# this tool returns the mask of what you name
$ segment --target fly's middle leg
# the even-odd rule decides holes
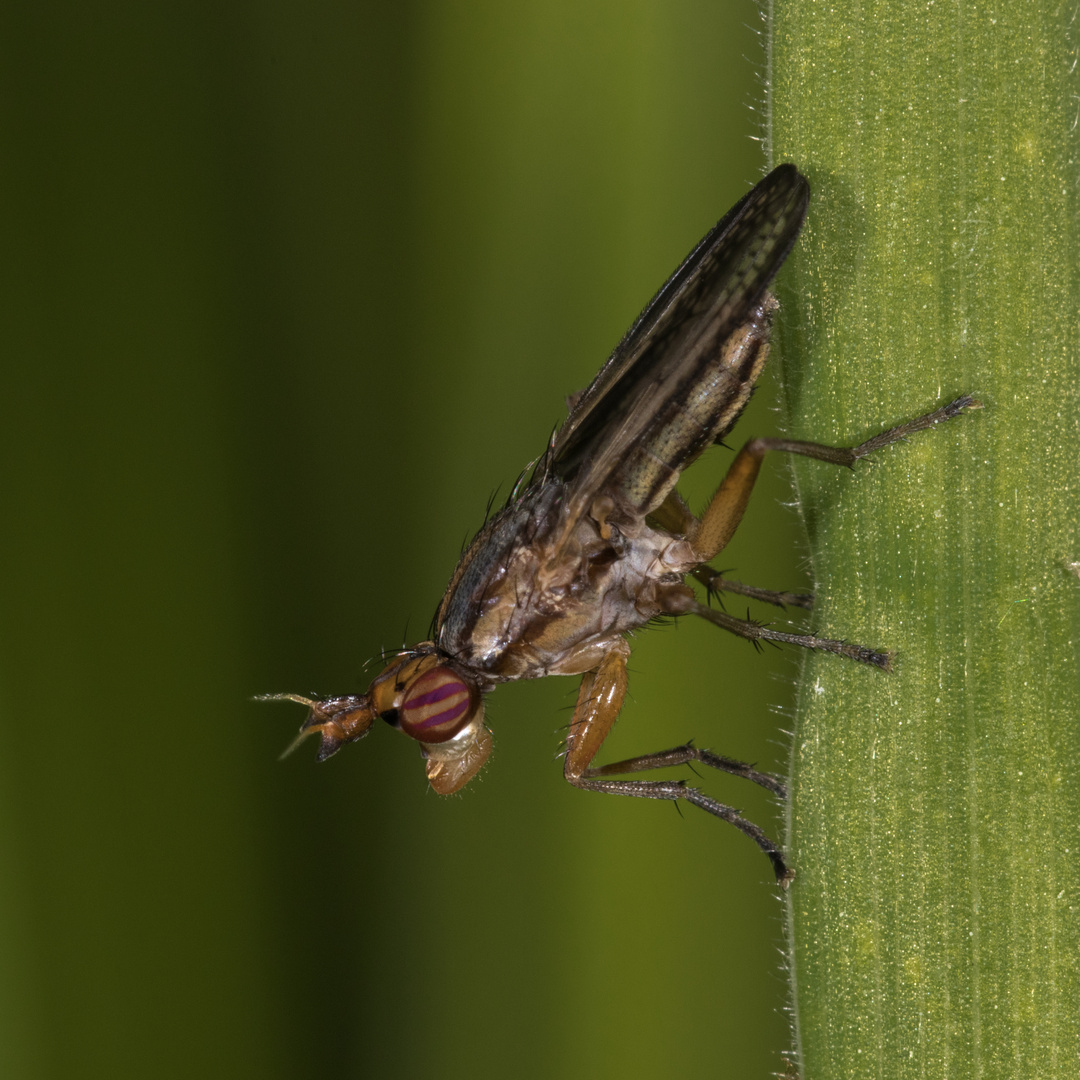
[[[778,631],[749,619],[740,619],[701,604],[695,600],[687,610],[736,635],[754,642],[767,641],[777,644],[791,644],[820,651],[828,652],[877,667],[887,671],[891,670],[893,654],[840,640],[823,638],[810,634],[795,634]]]
[[[791,606],[809,609],[813,608],[813,594],[763,589],[738,582],[724,576],[725,572],[718,572],[707,566],[698,566],[691,572],[692,576],[702,584],[710,594],[728,592],[783,608]]]

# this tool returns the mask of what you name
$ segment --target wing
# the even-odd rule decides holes
[[[670,431],[689,401],[706,393],[721,398],[732,391],[717,383],[717,359],[732,338],[762,304],[768,286],[789,253],[804,220],[809,198],[809,184],[792,164],[779,165],[740,200],[701,241],[644,310],[593,381],[576,402],[568,418],[556,434],[537,475],[559,475],[569,486],[569,500],[563,520],[569,525],[583,513],[614,476],[631,451],[647,450],[662,434],[671,469],[677,474],[721,432],[693,432],[685,447],[671,445]]]

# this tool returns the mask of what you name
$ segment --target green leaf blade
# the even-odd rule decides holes
[[[1002,13],[878,4],[851,14],[797,2],[777,8],[772,46],[774,158],[799,162],[815,188],[810,221],[785,281],[783,339],[791,435],[847,445],[970,390],[986,407],[884,451],[850,475],[801,460],[794,465],[817,589],[816,631],[897,651],[896,672],[889,676],[813,655],[805,662],[793,753],[791,855],[800,875],[791,892],[791,955],[804,1076],[1052,1077],[1080,1059],[1080,919],[1076,910],[1080,740],[1080,584],[1068,565],[1080,558],[1080,312],[1075,53],[1066,26],[1070,11],[1036,3]]]

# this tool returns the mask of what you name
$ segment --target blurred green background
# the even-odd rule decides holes
[[[657,286],[760,171],[761,23],[754,0],[567,3],[163,3],[9,4],[0,15],[5,373],[3,377],[0,716],[0,1072],[9,1077],[540,1077],[769,1075],[787,1044],[779,910],[768,863],[744,837],[697,812],[576,792],[562,781],[556,754],[577,681],[551,680],[502,688],[487,706],[497,745],[488,769],[459,798],[430,794],[416,748],[385,727],[321,767],[310,745],[282,764],[276,760],[303,717],[299,708],[251,702],[261,692],[357,692],[378,649],[422,636],[458,554],[497,485],[503,494]],[[638,638],[628,704],[606,759],[669,747],[688,738],[781,771],[795,658],[688,623]],[[787,485],[775,464],[723,564],[745,580],[780,587],[803,584]],[[776,808],[748,784],[710,775],[703,784],[778,834]],[[768,377],[737,437],[774,430],[774,387]],[[711,450],[687,487],[698,506],[718,481],[731,454]]]

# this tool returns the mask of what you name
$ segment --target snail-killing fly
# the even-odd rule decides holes
[[[587,389],[572,401],[569,413],[530,473],[466,548],[437,610],[429,639],[396,654],[364,694],[312,700],[296,695],[272,695],[303,704],[310,710],[299,736],[318,735],[320,761],[366,734],[378,718],[420,743],[430,787],[443,794],[456,792],[475,776],[491,752],[492,737],[484,722],[485,697],[501,683],[550,675],[581,675],[577,704],[565,738],[564,777],[578,788],[644,798],[687,801],[736,826],[765,851],[782,885],[793,877],[779,849],[755,824],[682,780],[626,779],[629,774],[695,762],[746,778],[783,797],[786,789],[778,778],[690,744],[603,766],[592,765],[623,704],[627,688],[628,635],[657,617],[696,615],[744,638],[796,644],[888,668],[889,654],[811,635],[783,633],[701,603],[687,579],[692,577],[710,593],[728,589],[769,602],[809,605],[811,598],[748,588],[726,580],[708,565],[729,541],[742,518],[764,455],[777,450],[844,466],[976,404],[967,396],[851,448],[773,438],[753,438],[742,447],[702,515],[695,516],[675,488],[681,473],[709,446],[724,439],[740,415],[767,360],[771,324],[779,304],[767,289],[796,240],[808,208],[809,185],[793,164],[781,164],[749,191],[698,244],[644,310]]]

